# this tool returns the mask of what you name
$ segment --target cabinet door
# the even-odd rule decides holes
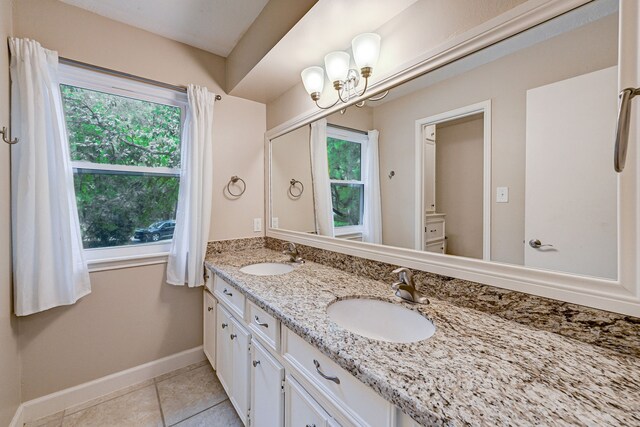
[[[203,345],[204,353],[214,369],[216,369],[216,324],[217,320],[216,315],[216,302],[213,296],[208,291],[204,290],[203,293],[204,296],[203,301]]]
[[[232,347],[230,337],[232,330],[231,315],[219,304],[217,305],[216,338],[216,369],[217,375],[227,394],[231,394],[232,374]]]
[[[253,427],[281,427],[283,423],[284,393],[282,383],[284,379],[284,369],[277,360],[273,357],[254,339],[252,343],[251,391],[251,415]]]
[[[329,416],[326,412],[304,389],[293,377],[287,375],[285,390],[285,397],[286,401],[285,408],[285,427],[325,427],[329,426]]]
[[[232,370],[232,378],[230,400],[246,426],[249,408],[250,390],[250,334],[236,319],[232,318],[233,330],[231,335],[232,361],[231,360]]]

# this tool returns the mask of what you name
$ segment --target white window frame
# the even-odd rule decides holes
[[[327,124],[327,138],[333,138],[361,144],[361,168],[364,166],[364,158],[363,158],[368,142],[368,135],[357,131],[334,126]],[[361,225],[334,227],[334,236],[359,235],[361,236],[364,231],[364,226],[361,222]],[[361,169],[361,180],[337,180],[329,178],[330,184],[354,184],[363,186],[363,200],[362,205],[361,218],[364,218],[364,212],[367,208],[366,203],[366,198],[364,198],[364,192],[367,184],[362,180],[364,171]]]
[[[60,85],[62,84],[155,103],[177,107],[181,109],[181,122],[184,123],[187,105],[187,97],[185,93],[94,71],[65,64],[59,64]],[[171,240],[123,246],[85,249],[83,250],[91,271],[107,270],[127,266],[145,265],[165,262],[171,246]],[[180,176],[181,168],[172,168],[117,165],[110,165],[81,161],[71,161],[74,171],[78,169],[93,170],[104,170],[139,173],[161,176]]]

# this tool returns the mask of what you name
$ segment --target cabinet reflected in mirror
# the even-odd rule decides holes
[[[396,87],[383,100],[366,103],[361,109],[354,106],[271,140],[271,227],[423,251],[611,279],[617,276],[617,177],[612,167],[617,104],[618,1],[598,0]],[[304,182],[305,191],[298,199],[286,196],[291,178]]]

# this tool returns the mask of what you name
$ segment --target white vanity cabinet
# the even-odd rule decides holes
[[[251,411],[252,427],[282,427],[284,419],[284,378],[285,372],[284,368],[275,357],[270,354],[258,341],[252,340],[251,387]]]
[[[285,427],[297,427],[301,426],[312,427],[317,427],[340,426],[337,422],[333,421],[331,417],[306,391],[292,376],[288,375],[285,386],[286,402],[286,406]]]
[[[219,304],[217,310],[216,340],[217,338],[216,357],[217,375],[239,416],[245,425],[248,425],[249,413],[250,380],[249,373],[250,351],[250,341],[251,337],[246,328],[229,313],[223,306]]]
[[[208,341],[210,334],[206,335],[204,352],[215,355],[216,372],[236,411],[246,427],[281,427],[285,426],[346,427],[364,426],[379,427],[415,427],[412,420],[313,346],[284,326],[273,316],[246,299],[241,292],[215,275],[213,279],[215,298],[205,289],[205,330],[215,330],[215,343]],[[209,310],[210,305],[217,302],[213,310]]]
[[[214,369],[216,369],[216,324],[217,302],[211,293],[206,288],[203,292],[203,348],[205,355]]]

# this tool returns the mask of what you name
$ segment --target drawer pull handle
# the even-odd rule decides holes
[[[226,328],[228,325],[229,324],[223,323],[221,325],[222,329]]]
[[[320,367],[320,363],[315,359],[313,361],[317,371],[322,377],[337,384],[340,384],[340,380],[338,377],[334,376],[328,376],[321,371]]]
[[[230,337],[231,340],[235,339],[237,336],[237,334],[231,334]]]
[[[316,427],[316,425],[314,424],[311,425],[307,424],[306,423],[306,427]]]
[[[233,294],[230,292],[225,288],[224,287],[223,294],[227,296],[232,297]]]
[[[429,232],[433,233],[437,231],[436,229],[429,230],[431,231]]]
[[[209,306],[208,309],[208,311],[212,311],[213,309],[213,307]]]
[[[259,364],[260,366],[260,362],[258,359],[257,361],[253,361],[252,363],[254,368],[258,366]]]
[[[266,323],[264,323],[260,322],[259,317],[256,315],[254,318],[257,325],[263,327],[267,328],[270,326]]]

